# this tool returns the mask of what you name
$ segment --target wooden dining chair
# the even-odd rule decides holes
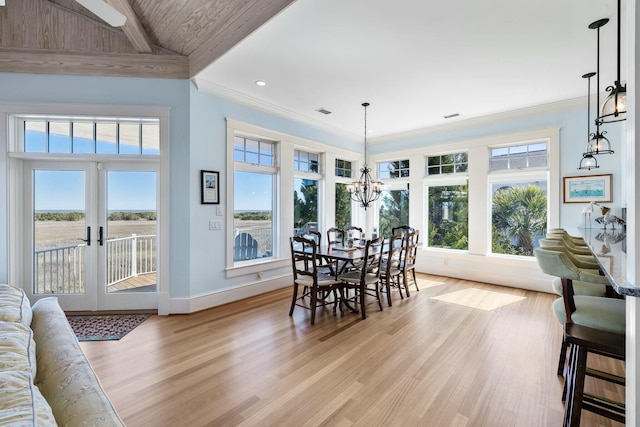
[[[361,243],[364,239],[363,229],[361,227],[355,226],[350,226],[344,229],[345,233],[345,234],[348,238],[350,235],[353,239],[355,244],[361,244]]]
[[[327,230],[327,244],[329,245],[338,244],[344,247],[345,232],[344,230],[336,227],[332,227]]]
[[[337,262],[328,260],[323,257],[319,257],[319,265],[318,267],[321,274],[331,275],[335,275],[337,270]],[[301,235],[303,238],[314,240],[318,248],[322,245],[322,233],[318,231],[310,230]]]
[[[383,246],[383,237],[378,238],[366,241],[364,252],[363,262],[360,268],[348,271],[342,274],[338,275],[338,280],[342,281],[347,289],[355,289],[355,295],[352,300],[355,304],[360,306],[361,318],[366,320],[366,295],[375,297],[381,311],[382,307],[379,284],[380,284],[381,266],[381,262]]]
[[[411,278],[416,289],[416,291],[419,291],[415,270],[419,237],[419,230],[415,230],[407,233],[404,237],[404,249],[402,255],[401,265],[402,275],[402,281],[407,297],[410,297],[409,286],[409,279]]]
[[[404,250],[402,233],[390,236],[388,243],[388,252],[383,258],[381,272],[381,280],[385,294],[386,292],[388,306],[392,306],[391,294],[392,288],[398,289],[400,293],[401,299],[403,299],[402,290],[400,279],[403,272],[401,265],[402,254]]]
[[[407,225],[400,225],[402,226],[393,227],[392,230],[392,235],[401,234],[403,237],[410,232],[412,232],[416,230],[414,228]]]
[[[335,312],[338,300],[336,291],[341,287],[343,282],[337,279],[332,275],[325,275],[320,273],[319,256],[317,256],[317,246],[315,241],[301,237],[290,237],[290,245],[293,275],[293,296],[289,315],[292,316],[296,305],[311,310],[311,324],[313,325],[315,321],[316,311],[317,307],[333,304]],[[310,302],[307,306],[301,302],[306,296],[310,296]],[[299,286],[303,286],[303,293],[299,297]],[[334,297],[333,300],[328,299],[332,293]]]

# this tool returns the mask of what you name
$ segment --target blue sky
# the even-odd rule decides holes
[[[233,210],[237,211],[257,211],[272,210],[273,179],[271,175],[246,172],[236,172],[234,174],[235,185],[234,198],[235,205]]]
[[[70,210],[85,211],[85,192],[84,171],[68,171],[36,170],[35,175],[35,211]],[[125,210],[156,211],[155,172],[107,171],[108,191],[107,202],[109,211]]]

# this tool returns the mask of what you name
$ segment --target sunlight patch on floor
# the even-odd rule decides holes
[[[425,289],[433,287],[445,285],[445,282],[438,281],[418,278],[417,281],[418,285],[420,289]]]
[[[503,306],[526,299],[526,297],[517,296],[504,293],[483,290],[475,288],[469,288],[463,290],[454,292],[439,296],[431,297],[431,299],[460,305],[483,310],[490,311]]]

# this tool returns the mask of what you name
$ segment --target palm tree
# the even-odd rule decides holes
[[[492,221],[495,229],[504,232],[508,236],[516,239],[522,255],[532,256],[535,236],[543,234],[546,229],[547,219],[547,200],[545,188],[530,184],[522,187],[504,187],[494,192],[493,197],[493,216]]]

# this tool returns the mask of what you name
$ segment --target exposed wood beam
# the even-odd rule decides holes
[[[126,16],[126,23],[121,27],[128,38],[136,50],[141,53],[153,53],[153,46],[147,33],[143,27],[128,0],[106,0],[107,5],[108,4]]]
[[[246,37],[279,13],[296,0],[270,0],[268,1],[257,1],[250,7],[245,10],[233,19],[229,20],[228,24],[220,28],[214,36],[209,39],[209,41],[201,44],[189,55],[190,67],[190,77],[194,77],[198,73],[221,56]]]
[[[126,77],[185,79],[189,78],[188,71],[189,67],[187,57],[179,55],[123,54],[74,53],[66,52],[56,52],[34,49],[14,49],[0,48],[0,72],[12,72],[31,73]]]

